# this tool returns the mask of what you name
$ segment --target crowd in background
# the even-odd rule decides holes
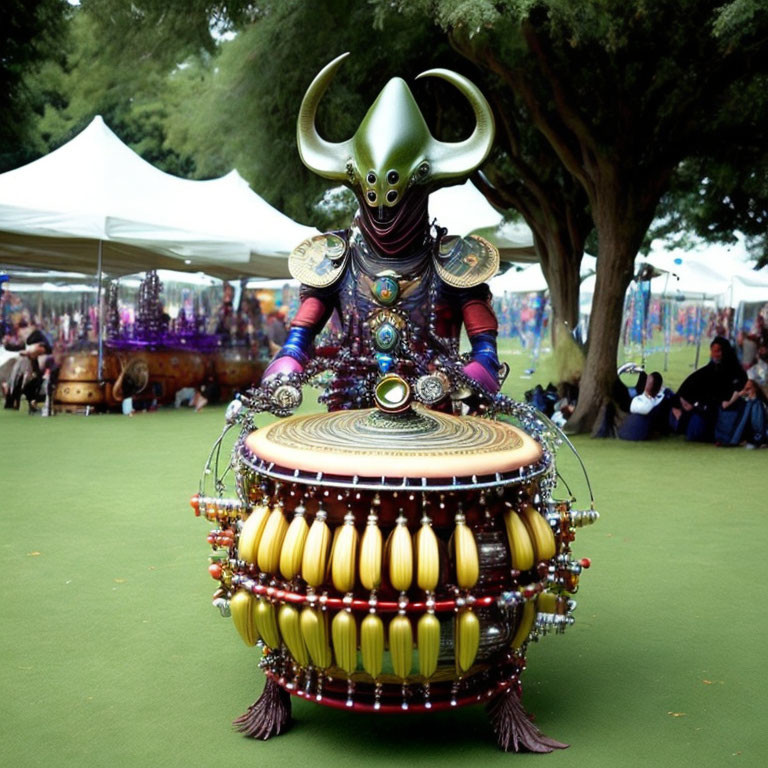
[[[618,436],[637,441],[659,434],[681,433],[689,440],[703,440],[725,445],[766,445],[765,417],[768,400],[768,304],[762,307],[748,327],[736,328],[733,308],[707,309],[697,304],[679,306],[637,293],[630,297],[625,315],[624,342],[646,341],[672,328],[672,342],[692,344],[711,338],[709,361],[685,379],[676,392],[664,386],[660,372],[647,373],[636,366],[624,366],[620,374],[637,374],[637,381],[626,387],[620,378],[615,397],[620,414],[628,414],[617,427]],[[24,396],[32,413],[37,411],[41,401],[50,396],[63,355],[73,349],[93,347],[98,340],[99,314],[91,295],[83,295],[80,301],[52,306],[38,301],[37,312],[0,281],[0,355],[0,383],[6,408],[18,408]],[[241,286],[237,296],[233,285],[223,283],[219,305],[193,301],[191,290],[184,292],[173,317],[161,308],[164,338],[191,332],[207,334],[220,346],[245,346],[263,361],[272,357],[284,342],[290,319],[298,306],[298,289],[288,284],[279,290],[266,292]],[[515,341],[532,356],[531,373],[548,329],[550,308],[544,293],[506,293],[493,299],[501,338]],[[562,426],[573,411],[578,397],[578,380],[531,389],[525,396]],[[140,318],[128,302],[119,307],[118,316],[105,329],[129,337]],[[215,385],[206,391],[198,390],[182,400],[198,408],[216,399]],[[324,335],[332,335],[337,329],[331,322]]]
[[[126,349],[139,342],[151,342],[153,348],[173,348],[175,344],[207,353],[220,349],[238,348],[252,355],[255,362],[264,363],[282,343],[290,314],[298,303],[298,294],[288,286],[285,290],[266,293],[255,290],[241,290],[235,303],[233,285],[223,283],[218,305],[202,301],[187,289],[179,297],[178,306],[166,311],[167,304],[159,297],[163,286],[155,284],[156,294],[143,303],[110,302],[110,290],[104,293],[104,335],[107,348]],[[99,312],[92,292],[64,302],[57,296],[29,301],[29,294],[13,293],[7,280],[0,280],[0,385],[4,407],[17,410],[26,399],[30,413],[37,413],[46,402],[43,412],[47,415],[64,357],[71,352],[95,350],[98,344]],[[217,388],[208,375],[206,381],[190,399],[197,409],[215,400]],[[135,394],[127,381],[124,394],[124,413],[133,414]],[[148,394],[145,398],[150,410],[153,399]]]
[[[687,376],[676,391],[664,386],[662,373],[655,371],[648,373],[633,362],[621,366],[614,396],[614,408],[607,410],[596,431],[597,436],[617,436],[625,440],[640,441],[663,435],[679,434],[689,441],[713,443],[718,446],[743,446],[748,449],[768,447],[768,304],[758,314],[749,328],[738,333],[734,344],[724,335],[716,335],[709,345],[709,361]],[[578,398],[578,381],[544,388],[539,385],[526,393],[526,398],[563,427],[573,412]],[[634,385],[625,386],[621,375],[637,375]],[[715,330],[725,332],[722,325]]]

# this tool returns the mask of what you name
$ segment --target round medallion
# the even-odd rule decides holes
[[[281,384],[275,391],[272,396],[273,403],[277,406],[289,410],[297,409],[302,403],[302,394],[301,389],[290,384]]]
[[[399,340],[399,333],[392,324],[385,322],[378,326],[374,332],[373,337],[373,342],[376,349],[384,352],[392,350],[397,344]]]
[[[347,243],[340,237],[332,233],[315,236],[304,241],[293,250],[289,257],[288,267],[293,277],[303,283],[315,287],[325,287],[334,283],[341,275],[347,252]]]
[[[382,377],[376,385],[374,393],[374,399],[377,406],[380,410],[387,412],[398,412],[402,411],[408,407],[412,398],[411,389],[407,382],[397,374],[389,373]]]
[[[417,398],[423,403],[429,405],[433,405],[443,399],[450,392],[450,382],[444,374],[438,373],[421,376],[416,382],[415,389]]]
[[[471,235],[464,238],[452,236],[443,238],[440,243],[434,264],[437,274],[444,282],[453,287],[466,288],[478,285],[494,276],[499,267],[499,253],[497,248],[487,240],[477,235]]]
[[[380,276],[372,283],[371,290],[374,299],[380,304],[385,306],[389,306],[393,304],[398,300],[400,291],[398,282],[394,277],[388,276]]]

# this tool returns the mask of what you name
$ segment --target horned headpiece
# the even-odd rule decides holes
[[[308,168],[325,178],[346,183],[353,187],[370,207],[396,206],[408,187],[415,184],[427,184],[433,189],[465,178],[483,162],[491,148],[494,136],[494,120],[490,106],[478,88],[463,76],[446,69],[430,69],[417,77],[435,76],[452,83],[469,101],[476,117],[476,126],[470,137],[461,142],[442,142],[433,137],[407,84],[400,78],[392,78],[382,90],[351,139],[337,143],[326,141],[317,132],[315,118],[318,105],[347,53],[333,60],[322,69],[308,88],[301,105],[297,127],[297,141],[301,159]]]

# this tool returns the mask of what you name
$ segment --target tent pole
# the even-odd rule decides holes
[[[705,299],[704,293],[702,296],[702,304],[698,304],[696,308],[695,321],[696,319],[696,352],[695,356],[694,369],[698,369],[701,343],[701,307]]]
[[[102,240],[98,240],[98,261],[97,266],[98,272],[97,295],[97,307],[98,327],[97,331],[98,337],[98,366],[97,373],[99,382],[102,382],[103,364],[103,319],[102,286],[103,279],[102,270]]]
[[[666,274],[661,307],[664,314],[664,372],[668,372],[668,366],[670,346],[671,324],[670,314],[673,307],[667,297],[667,293],[669,278],[669,271]]]
[[[641,366],[645,369],[646,357],[645,349],[646,335],[646,330],[647,320],[646,315],[645,292],[643,286],[644,281],[640,281],[639,285],[641,290],[641,296],[640,294],[641,304],[640,308],[641,320]],[[650,282],[648,285],[650,293]]]

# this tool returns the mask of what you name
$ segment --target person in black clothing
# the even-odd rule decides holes
[[[746,379],[746,374],[739,362],[733,347],[724,337],[718,336],[711,342],[709,363],[691,374],[684,380],[677,392],[671,408],[671,425],[674,431],[685,434],[687,440],[709,442],[714,442],[716,425],[729,417],[725,410],[728,406],[734,392],[743,390]]]

